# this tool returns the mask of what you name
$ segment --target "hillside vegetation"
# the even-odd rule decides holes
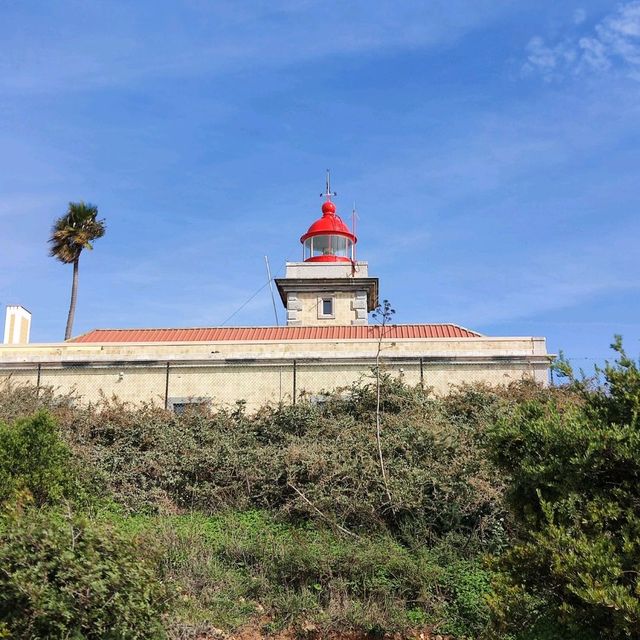
[[[600,373],[599,383],[571,379],[565,387],[544,389],[527,382],[500,389],[463,387],[440,399],[390,376],[382,375],[382,453],[389,483],[382,476],[376,437],[376,391],[371,378],[329,397],[322,404],[266,407],[250,416],[242,406],[177,416],[152,406],[131,407],[109,399],[88,407],[53,390],[5,385],[0,394],[0,638],[196,638],[284,634],[288,637],[326,637],[440,634],[456,638],[551,639],[640,638],[640,424],[640,374],[618,343],[618,361]]]

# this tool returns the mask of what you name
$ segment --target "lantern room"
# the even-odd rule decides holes
[[[322,206],[322,217],[312,224],[300,240],[303,245],[303,261],[308,262],[351,262],[355,260],[355,245],[357,238],[337,214],[335,204],[328,199]]]
[[[331,198],[336,195],[330,188],[330,177],[327,171],[326,192],[320,195],[325,197],[322,207],[322,217],[314,222],[300,239],[303,246],[303,261],[286,263],[285,278],[275,278],[276,286],[286,310],[287,326],[368,325],[368,314],[378,305],[378,278],[368,277],[368,262],[355,260],[356,236],[336,213],[336,207]]]

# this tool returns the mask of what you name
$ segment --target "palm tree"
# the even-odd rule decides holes
[[[77,297],[78,273],[78,267],[80,255],[83,249],[93,249],[92,242],[105,234],[106,228],[104,220],[97,220],[98,210],[97,206],[82,202],[70,202],[66,214],[56,220],[53,226],[49,243],[51,244],[50,255],[66,264],[73,263],[73,275],[70,305],[65,333],[65,341],[71,337]]]

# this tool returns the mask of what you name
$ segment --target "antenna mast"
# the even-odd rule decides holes
[[[269,285],[272,301],[275,318],[276,322],[276,326],[279,326],[279,320],[273,287],[273,280],[271,276],[271,273],[268,258],[266,255],[264,256],[268,279]]]
[[[358,217],[355,199],[353,203],[352,216],[352,231],[353,235],[357,237],[356,228],[356,222]],[[353,261],[356,262],[356,251],[357,243],[353,243]]]

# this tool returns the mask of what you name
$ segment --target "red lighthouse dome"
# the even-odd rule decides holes
[[[326,201],[322,204],[322,217],[314,222],[300,240],[303,245],[305,262],[351,262],[354,258],[354,248],[357,238],[337,214],[335,205],[330,198],[335,194],[330,191],[329,180],[327,179]]]

